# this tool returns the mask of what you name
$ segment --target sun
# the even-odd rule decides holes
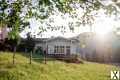
[[[96,24],[94,28],[95,33],[101,36],[105,36],[107,34],[112,31],[113,27],[112,23],[111,25],[109,21],[109,23],[107,22],[102,22],[97,24]]]
[[[95,33],[101,35],[105,35],[111,31],[111,28],[106,26],[99,26],[95,28]]]

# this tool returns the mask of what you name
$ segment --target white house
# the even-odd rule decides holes
[[[44,51],[47,51],[45,52],[49,55],[64,55],[68,56],[72,54],[79,54],[80,52],[80,47],[79,42],[80,44],[79,40],[75,39],[66,38],[60,37],[54,37],[56,38],[43,39],[39,40],[41,39],[36,40],[36,42],[35,49],[39,49],[38,48]]]

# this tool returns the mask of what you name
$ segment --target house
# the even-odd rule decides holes
[[[38,50],[42,53],[47,53],[47,55],[52,56],[57,56],[59,57],[64,56],[68,56],[73,54],[77,55],[76,54],[80,55],[81,58],[89,61],[105,62],[109,62],[114,61],[118,62],[120,61],[120,57],[118,56],[120,56],[119,51],[120,53],[120,38],[119,38],[120,36],[116,36],[116,35],[112,33],[107,35],[103,39],[96,35],[96,34],[88,32],[84,32],[86,33],[82,33],[77,36],[70,38],[59,37],[43,38],[34,38],[35,45],[34,50],[36,51]],[[22,39],[21,47],[22,51],[27,51],[24,44],[26,43],[26,39]]]
[[[112,35],[111,34],[105,35],[104,34],[105,37],[104,38],[97,35],[97,34],[90,32],[92,33],[88,32],[84,32],[86,33],[82,33],[76,37],[80,40],[81,40],[81,44],[80,45],[86,45],[84,47],[82,46],[81,49],[82,51],[81,58],[89,61],[105,62],[110,62],[112,58],[112,53],[113,47],[112,49],[112,44],[111,40],[115,39],[111,37]]]
[[[80,49],[79,42],[80,44],[79,40],[70,38],[56,37],[52,38],[49,38],[35,39],[35,44],[36,42],[35,46],[35,50],[39,49],[40,50],[44,52],[45,53],[47,53],[47,55],[51,56],[55,55],[53,56],[69,56],[73,54],[79,54],[80,53]]]
[[[81,47],[81,58],[86,60],[88,55],[91,55],[91,53],[93,53],[93,48],[94,46],[91,46],[91,44],[93,44],[92,42],[95,42],[92,39],[94,35],[94,33],[91,32],[84,32],[79,34],[80,34],[74,37],[75,39],[78,39],[80,41],[80,47]],[[91,41],[92,41],[92,42]],[[91,44],[90,44],[91,43]],[[89,47],[89,48],[88,47]]]

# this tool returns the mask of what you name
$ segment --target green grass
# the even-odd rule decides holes
[[[67,63],[55,60],[53,61],[47,61],[47,64],[42,63],[38,61],[32,61],[32,63],[30,66],[29,62],[29,58],[26,57],[20,54],[16,54],[16,63],[14,66],[12,63],[12,53],[5,52],[1,52],[0,55],[0,80],[110,80],[110,71],[115,69],[120,70],[120,69],[114,66],[102,64],[97,63],[87,62],[85,60],[84,64],[79,64]]]

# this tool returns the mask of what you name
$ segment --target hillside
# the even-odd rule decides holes
[[[14,66],[12,63],[12,53],[5,52],[1,52],[0,55],[0,80],[110,80],[110,71],[115,69],[119,69],[114,66],[102,64],[94,63],[90,62],[86,62],[85,60],[84,64],[79,64],[67,63],[55,60],[48,61],[47,64],[45,64],[40,61],[32,61],[32,65],[28,64],[29,63],[29,59],[21,54],[16,53],[16,63]]]

